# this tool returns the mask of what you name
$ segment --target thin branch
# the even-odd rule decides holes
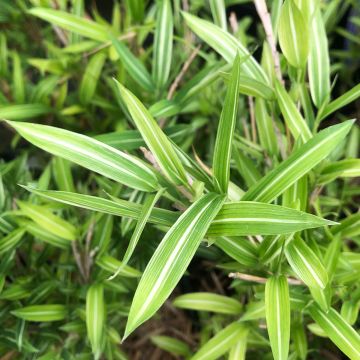
[[[199,52],[201,45],[198,45],[191,53],[190,55],[183,65],[181,70],[170,87],[167,97],[168,100],[171,100],[180,83],[190,66],[193,61]]]
[[[278,79],[283,82],[280,65],[280,60],[279,55],[276,48],[276,42],[272,27],[270,14],[269,14],[265,0],[254,0],[255,7],[262,22],[269,45],[271,50],[274,63],[275,73]]]
[[[229,273],[228,277],[247,281],[254,282],[264,284],[267,282],[267,279],[262,277],[254,276],[256,275],[245,274],[238,272],[234,272],[236,273]],[[290,285],[304,285],[303,282],[297,279],[291,278],[288,277],[287,280]]]
[[[84,281],[86,281],[86,277],[85,273],[81,259],[81,256],[79,252],[77,247],[76,240],[71,242],[72,249],[75,261],[77,265],[81,275]]]
[[[113,42],[109,41],[101,45],[88,52],[83,54],[84,59],[85,58],[105,48],[110,46],[112,43]],[[129,32],[129,33],[122,35],[121,35],[116,39],[121,40],[126,40],[131,39],[136,36],[136,33],[134,32]]]

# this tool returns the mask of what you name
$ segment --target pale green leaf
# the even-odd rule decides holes
[[[219,122],[214,150],[213,167],[213,173],[221,192],[227,194],[230,177],[230,165],[232,146],[232,141],[237,119],[239,95],[238,96],[240,80],[240,58],[238,54],[234,61],[233,68],[224,103]]]
[[[321,310],[317,304],[313,303],[308,309],[311,316],[322,329],[325,333],[336,345],[343,353],[353,360],[358,360],[360,357],[360,335],[341,317],[337,311],[332,308],[326,313]]]
[[[324,226],[333,223],[326,220],[322,219],[310,214],[305,213],[297,210],[276,205],[253,202],[241,201],[235,202],[225,203],[213,221],[208,232],[209,236],[229,236],[252,235],[275,235],[294,232],[308,228]]]
[[[335,149],[348,133],[354,121],[348,121],[341,124],[335,125],[323,130],[316,135],[294,152],[284,161],[270,172],[257,183],[248,190],[241,200],[246,200],[266,202],[270,202],[279,196],[288,188],[330,154],[331,151]]]
[[[328,43],[324,21],[321,13],[320,6],[314,1],[312,1],[314,14],[312,15],[311,24],[311,30],[310,49],[308,67],[310,91],[312,99],[317,108],[320,108],[325,101],[329,98],[330,92],[330,63],[328,47]]]
[[[224,201],[223,197],[211,193],[204,196],[197,201],[187,210],[180,217],[167,233],[156,250],[146,268],[135,293],[129,314],[125,332],[125,338],[136,328],[151,317],[161,306],[168,297],[184,273],[202,240],[212,220],[216,215]]]
[[[298,110],[296,106],[289,95],[286,91],[282,84],[276,80],[275,85],[278,103],[286,123],[295,139],[300,138],[305,142],[309,140],[312,136],[311,132],[306,122]]]
[[[93,353],[96,359],[99,359],[102,349],[102,341],[104,334],[104,329],[106,318],[106,314],[104,298],[104,290],[102,284],[95,284],[90,286],[87,292],[86,297],[86,320],[87,332],[92,348]]]
[[[242,323],[234,322],[229,325],[220,331],[212,338],[199,349],[190,359],[193,360],[213,360],[217,359],[227,352],[231,347],[235,345],[238,341],[247,336],[248,330]]]
[[[279,276],[274,276],[268,279],[266,283],[265,290],[266,319],[268,332],[274,360],[285,360],[288,358],[290,337],[290,303],[289,288],[287,280],[285,276],[281,275]]]
[[[44,229],[55,235],[59,236],[65,239],[72,241],[76,239],[77,230],[76,230],[75,226],[55,215],[51,211],[46,208],[42,206],[32,204],[17,200],[17,204],[18,204],[23,214],[33,220],[33,221]]]
[[[241,57],[248,57],[245,61],[241,63],[241,72],[247,76],[260,82],[268,85],[269,81],[265,73],[255,59],[251,56],[249,52],[240,41],[229,33],[225,31],[213,24],[188,13],[183,12],[182,14],[188,26],[201,38],[223,57],[228,63],[232,63],[238,52]]]
[[[118,82],[116,82],[119,90],[137,127],[142,135],[145,141],[155,158],[157,162],[168,179],[178,184],[187,184],[187,181],[185,171],[170,141],[153,118],[148,111],[135,95],[134,95]]]
[[[170,0],[159,0],[157,3],[156,28],[154,38],[153,67],[153,78],[156,85],[160,90],[165,85],[168,79],[170,71],[172,57],[173,37],[173,18]]]
[[[145,191],[153,191],[158,187],[158,183],[156,175],[152,169],[145,163],[134,157],[86,136],[58,128],[38,124],[14,122],[7,122],[13,127],[27,140],[42,149],[54,155],[59,156],[114,180],[134,188]]]
[[[320,260],[308,245],[299,237],[295,237],[287,246],[285,250],[286,257],[293,270],[297,275],[304,283],[310,287],[324,289],[328,282],[328,277],[327,272]]]
[[[33,8],[29,10],[30,14],[40,18],[64,29],[75,33],[94,40],[105,42],[108,40],[108,29],[103,25],[97,23],[88,19],[83,18],[66,12],[57,10],[45,8]]]
[[[286,58],[291,65],[295,67],[302,68],[306,65],[309,49],[309,37],[310,33],[308,24],[302,13],[297,6],[294,0],[285,0],[281,10],[279,21],[278,33],[280,46]]]
[[[225,296],[211,293],[207,292],[198,292],[196,293],[191,293],[179,296],[173,301],[173,305],[178,308],[201,311],[206,311],[225,314],[239,314],[242,309],[242,304],[238,301],[230,297]]]
[[[49,322],[62,320],[66,317],[67,311],[66,307],[63,305],[59,305],[47,304],[45,305],[38,305],[28,306],[14,310],[11,313],[17,317],[27,321],[40,322]]]

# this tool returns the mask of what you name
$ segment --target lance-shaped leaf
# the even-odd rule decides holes
[[[267,280],[265,288],[265,296],[266,318],[268,332],[274,360],[285,360],[288,358],[290,335],[290,300],[288,283],[285,276],[281,275],[282,276],[273,276]]]
[[[107,255],[103,255],[95,261],[98,266],[106,271],[113,273],[119,269],[120,267],[120,272],[118,273],[122,276],[127,277],[139,277],[141,276],[141,272],[136,269],[126,265],[123,266],[121,261],[117,260],[117,259]]]
[[[329,182],[339,177],[343,178],[352,177],[360,177],[360,159],[347,159],[326,165],[322,170],[319,178],[318,183],[321,184]]]
[[[213,169],[213,173],[221,192],[226,194],[228,189],[230,174],[230,165],[232,145],[232,141],[237,118],[239,96],[240,72],[240,57],[238,54],[234,61],[233,68],[224,103],[219,122],[214,150]]]
[[[255,117],[261,145],[268,153],[270,155],[277,155],[278,151],[278,144],[276,135],[273,121],[266,108],[266,102],[262,99],[256,99],[255,104]]]
[[[18,200],[17,202],[23,214],[31,219],[40,226],[44,229],[55,235],[57,235],[63,238],[71,241],[76,239],[77,232],[75,226],[55,215],[49,210],[45,207],[24,202]]]
[[[178,355],[186,357],[188,357],[190,353],[191,355],[191,351],[188,345],[184,342],[180,340],[166,336],[163,336],[157,335],[155,336],[151,336],[151,341],[158,347],[174,355]]]
[[[216,215],[225,199],[221,196],[210,193],[197,200],[187,211],[185,211],[167,233],[157,248],[146,268],[135,293],[133,301],[131,306],[124,336],[126,337],[137,327],[152,316],[161,306],[168,297],[181,278],[194,255],[204,236],[212,220]]]
[[[131,115],[136,125],[155,158],[158,164],[167,178],[177,184],[187,184],[186,174],[184,168],[173,147],[170,141],[153,118],[149,112],[139,100],[128,90],[119,83],[116,82],[123,99],[126,104]]]
[[[45,198],[66,204],[117,216],[121,216],[138,219],[142,208],[139,204],[129,201],[118,199],[115,201],[94,196],[68,192],[62,191],[44,190],[40,190],[30,187],[22,186],[27,190]],[[154,208],[149,218],[149,222],[161,225],[170,226],[178,219],[179,215],[175,212],[158,208]]]
[[[239,202],[225,203],[213,221],[208,232],[208,236],[229,236],[252,235],[274,235],[294,232],[309,228],[317,227],[332,224],[332,222],[307,213],[302,212],[297,210],[276,205],[253,202],[245,202],[241,201]]]
[[[30,14],[40,18],[64,29],[75,33],[94,40],[105,42],[108,40],[108,30],[106,26],[102,25],[90,20],[71,14],[70,13],[52,9],[42,8],[33,8],[29,10]]]
[[[304,67],[307,60],[309,49],[309,27],[302,13],[293,0],[285,0],[281,10],[279,21],[278,33],[280,46],[287,60],[292,66],[300,68]]]
[[[156,203],[163,193],[165,189],[161,189],[156,195],[149,195],[145,201],[140,212],[138,221],[131,237],[129,244],[122,261],[121,264],[115,273],[115,274],[110,277],[109,280],[112,279],[118,275],[124,266],[126,266],[132,255],[139,240],[144,228],[148,221],[151,213]]]
[[[348,133],[353,123],[351,120],[340,124],[332,126],[320,132],[303,145],[297,150],[292,153],[289,157],[265,176],[256,184],[247,191],[241,199],[246,200],[266,202],[270,202],[283,193],[288,188],[314,167],[322,160],[328,156],[333,149],[335,149]]]
[[[258,261],[258,257],[257,250],[256,246],[254,245],[245,238],[239,237],[229,237],[224,236],[216,238],[215,245],[223,251],[229,256],[234,259],[241,264],[249,267],[257,265]]]
[[[153,63],[153,76],[155,84],[156,84],[160,90],[166,83],[169,76],[172,57],[173,35],[173,18],[170,0],[161,0],[157,2],[156,26],[154,42]]]
[[[328,49],[328,43],[326,34],[325,23],[322,16],[319,4],[314,1],[308,2],[312,5],[314,13],[311,20],[311,34],[310,49],[308,67],[310,91],[312,99],[317,108],[320,108],[323,103],[328,99],[330,92],[330,61]]]
[[[227,31],[227,24],[226,9],[225,5],[224,0],[209,0],[210,7],[211,11],[214,21],[214,23],[222,29],[222,30]]]
[[[19,228],[14,230],[8,234],[4,237],[0,239],[0,255],[1,255],[14,248],[18,245],[22,238],[25,232],[24,228]]]
[[[49,322],[62,320],[66,317],[67,311],[66,307],[64,305],[50,304],[44,305],[37,305],[29,306],[17,309],[10,312],[15,316],[24,320],[36,322]]]
[[[325,107],[323,111],[320,112],[319,117],[321,119],[323,119],[331,114],[336,111],[357,99],[360,95],[360,84],[357,84],[357,85],[336,99],[331,102]]]
[[[0,119],[19,120],[23,120],[32,118],[46,114],[52,112],[51,108],[43,104],[18,104],[14,105],[10,105],[0,106]]]
[[[328,282],[328,277],[327,272],[323,265],[321,261],[308,245],[299,237],[295,237],[287,246],[285,250],[286,257],[293,270],[297,275],[306,285],[310,287],[324,289]]]
[[[276,80],[275,85],[278,103],[286,123],[295,139],[299,137],[305,142],[309,140],[312,136],[311,132],[306,122],[298,110],[296,106],[289,95],[286,91],[282,84]]]
[[[228,360],[245,360],[246,355],[247,343],[247,334],[240,339],[238,341],[235,345],[232,346],[230,351],[229,354]]]
[[[82,104],[88,104],[92,99],[95,93],[97,85],[101,72],[103,66],[106,58],[106,54],[100,52],[92,56],[86,68],[80,85],[79,92],[79,99]]]
[[[20,135],[33,144],[52,154],[66,159],[109,178],[129,186],[129,187],[145,191],[154,191],[158,186],[157,178],[154,172],[147,164],[132,156],[120,151],[92,138],[65,130],[49,126],[29,123],[11,122],[7,122],[18,131]]]
[[[173,305],[178,308],[194,310],[201,311],[208,311],[218,313],[229,314],[233,314],[235,315],[240,313],[242,309],[242,304],[238,301],[230,297],[225,296],[206,292],[199,292],[195,293],[191,293],[179,296],[174,300]]]
[[[106,314],[104,298],[104,290],[102,284],[95,284],[91,285],[87,292],[86,297],[86,320],[87,332],[92,348],[93,354],[97,360],[100,356],[102,348],[102,342],[104,334],[104,329],[106,317]]]
[[[154,85],[151,77],[149,73],[142,62],[134,55],[132,53],[124,42],[121,41],[112,36],[111,39],[113,45],[124,67],[128,73],[133,79],[135,81],[143,88],[148,91],[153,91]]]
[[[241,63],[241,72],[253,79],[265,84],[269,85],[269,81],[265,73],[256,60],[251,56],[249,52],[240,41],[229,33],[225,31],[213,24],[188,13],[182,13],[188,26],[202,39],[223,57],[228,63],[232,63],[238,52],[241,57],[246,57],[247,59]]]
[[[231,347],[235,345],[238,341],[247,336],[248,330],[244,325],[238,322],[234,322],[229,325],[220,331],[212,338],[199,349],[189,360],[213,360],[217,359],[227,352]]]
[[[26,231],[38,240],[42,241],[57,247],[64,249],[68,249],[70,245],[70,243],[68,240],[61,237],[45,229],[36,223],[32,221],[23,222],[26,229]]]
[[[360,336],[340,315],[337,311],[332,308],[326,313],[320,309],[320,308],[315,302],[308,307],[308,310],[311,316],[321,328],[325,333],[336,345],[340,350],[352,360],[356,360],[360,358]]]

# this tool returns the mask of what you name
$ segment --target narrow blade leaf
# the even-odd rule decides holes
[[[225,199],[221,196],[211,193],[204,196],[193,204],[177,221],[167,233],[156,250],[146,268],[135,293],[132,305],[130,310],[125,332],[125,338],[137,327],[152,316],[161,306],[168,297],[184,273],[202,240],[212,220],[216,215]]]

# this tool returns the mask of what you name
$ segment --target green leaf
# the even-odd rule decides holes
[[[320,184],[328,183],[339,177],[343,178],[360,177],[360,159],[346,159],[342,160],[326,165],[322,170],[318,182]]]
[[[126,337],[136,328],[151,317],[161,306],[168,297],[184,273],[202,240],[212,220],[216,215],[224,201],[223,197],[211,193],[204,196],[194,203],[189,209],[185,211],[167,233],[156,250],[146,268],[135,293],[133,301],[130,310],[124,337]]]
[[[235,315],[240,313],[242,309],[242,304],[238,301],[230,297],[225,296],[211,293],[207,292],[198,292],[196,293],[191,293],[179,296],[173,301],[173,305],[178,308],[201,311],[206,311],[225,314],[233,314]]]
[[[106,59],[106,55],[104,53],[100,52],[92,56],[86,67],[82,80],[80,84],[79,93],[79,99],[82,104],[88,104],[92,99],[95,93],[98,81],[104,64]]]
[[[18,103],[23,103],[25,100],[25,88],[24,75],[22,69],[20,57],[18,53],[14,52],[12,57],[13,59],[13,88],[14,100]]]
[[[252,79],[256,80],[269,86],[269,81],[265,73],[256,60],[251,56],[249,52],[240,41],[229,33],[225,31],[213,24],[188,13],[182,12],[182,14],[187,24],[195,33],[197,35],[216,51],[229,63],[233,63],[233,62],[238,52],[241,57],[246,57],[247,59],[241,63],[241,72]]]
[[[48,304],[44,305],[39,305],[27,306],[10,312],[17,317],[27,321],[40,322],[49,322],[62,320],[66,317],[67,311],[66,307],[63,305],[59,305]]]
[[[294,0],[285,0],[280,13],[278,33],[280,46],[288,62],[293,66],[298,68],[302,68],[306,65],[309,49],[309,27],[302,13],[296,5]]]
[[[96,264],[101,268],[106,271],[113,273],[120,269],[119,274],[124,277],[136,278],[141,276],[141,272],[136,269],[131,267],[127,265],[123,265],[122,262],[112,257],[107,255],[102,256],[96,260]]]
[[[318,227],[333,223],[326,220],[322,219],[310,214],[305,213],[297,210],[276,205],[253,202],[241,201],[237,202],[225,203],[213,221],[208,232],[208,236],[229,236],[252,235],[275,235],[300,231],[307,228]]]
[[[278,154],[278,143],[276,135],[273,121],[266,108],[266,102],[261,99],[255,99],[255,115],[256,123],[259,135],[260,141],[261,146],[267,151],[269,155],[273,156]]]
[[[149,73],[142,62],[135,56],[132,53],[124,42],[120,41],[114,37],[111,38],[112,43],[124,67],[128,73],[133,79],[139,85],[144,89],[150,92],[154,90],[154,85],[151,77]]]
[[[18,204],[23,214],[33,220],[33,221],[44,229],[55,235],[59,236],[65,239],[72,241],[76,239],[77,231],[73,225],[66,221],[55,215],[49,210],[42,206],[32,204],[17,200],[17,204]]]
[[[240,57],[238,54],[234,61],[233,68],[224,103],[219,122],[214,150],[213,169],[213,173],[221,192],[227,194],[230,177],[230,165],[232,146],[232,142],[237,118],[239,95],[238,96],[240,80]]]
[[[15,230],[8,234],[4,237],[0,239],[0,255],[1,255],[14,248],[18,245],[22,238],[25,232],[24,228],[19,228]]]
[[[161,336],[157,335],[155,336],[151,336],[151,342],[161,349],[166,351],[174,355],[187,356],[191,353],[189,346],[184,342],[177,339],[166,336]]]
[[[267,327],[274,360],[285,360],[288,358],[290,337],[290,300],[288,283],[286,277],[282,275],[270,277],[267,281],[265,288],[265,295],[266,317]]]
[[[27,190],[45,198],[66,204],[113,215],[118,216],[130,217],[128,218],[138,219],[142,206],[136,203],[119,199],[116,202],[111,200],[93,196],[69,192],[48,190],[41,190],[30,187],[22,186]],[[178,219],[178,214],[175,212],[158,208],[154,208],[149,218],[149,222],[161,225],[170,226]]]
[[[73,179],[71,171],[71,166],[70,162],[59,157],[55,157],[53,160],[53,169],[55,181],[59,189],[65,191],[74,192],[75,188]]]
[[[226,9],[224,0],[209,0],[210,7],[213,18],[214,19],[214,23],[222,29],[222,30],[227,31],[227,24]]]
[[[289,156],[286,160],[276,167],[265,176],[256,184],[247,191],[241,199],[246,200],[266,202],[270,202],[279,196],[288,188],[314,167],[322,160],[328,156],[333,149],[335,149],[348,133],[354,121],[348,121],[341,124],[335,125],[321,131]]]
[[[169,76],[172,58],[173,36],[173,19],[170,0],[161,0],[157,2],[156,26],[154,38],[153,67],[153,78],[155,83],[160,90],[167,82]]]
[[[176,184],[187,184],[187,181],[185,171],[170,141],[142,103],[132,93],[119,83],[116,82],[122,97],[127,106],[130,113],[136,125],[139,130],[161,169],[168,179]]]
[[[230,349],[228,360],[245,360],[246,356],[247,342],[248,341],[247,336],[243,336],[236,344],[232,346],[231,351]]]
[[[216,238],[215,245],[223,251],[229,256],[234,259],[239,263],[249,267],[257,265],[258,261],[257,248],[251,243],[247,239],[239,237],[229,237],[224,236]]]
[[[39,8],[33,8],[29,10],[30,14],[40,18],[64,29],[75,33],[94,40],[105,42],[108,40],[108,30],[106,26],[102,25],[90,20],[71,14],[67,12],[57,10],[38,7]]]
[[[62,249],[68,249],[70,245],[70,243],[68,240],[61,237],[56,234],[50,232],[45,229],[36,223],[32,221],[29,221],[24,224],[26,231],[38,240],[39,240]]]
[[[285,249],[286,257],[293,270],[297,275],[306,285],[310,287],[324,289],[328,282],[328,277],[327,272],[320,260],[308,245],[299,237],[295,237],[295,239],[290,242]]]
[[[322,329],[326,334],[336,345],[340,350],[352,360],[356,360],[360,358],[360,335],[339,315],[337,311],[332,308],[326,313],[322,311],[316,303],[312,303],[308,308],[308,310],[311,316]]]
[[[109,178],[139,190],[148,191],[153,191],[158,187],[157,178],[153,170],[143,162],[136,158],[113,148],[89,137],[58,128],[38,124],[14,122],[7,122],[14,128],[27,140],[33,144],[54,155],[59,156],[98,173]]]
[[[189,360],[213,360],[217,359],[227,352],[234,345],[243,338],[247,336],[248,330],[244,325],[238,322],[234,322],[229,325],[220,331],[212,338],[199,349]]]
[[[357,85],[336,99],[331,102],[325,107],[323,111],[320,111],[319,115],[318,116],[321,120],[327,117],[334,112],[338,110],[347,105],[355,100],[360,97],[360,84],[357,84]]]
[[[135,228],[133,232],[128,246],[120,266],[117,270],[114,275],[113,275],[108,279],[110,280],[116,277],[121,271],[122,267],[126,266],[132,255],[139,240],[144,228],[147,223],[151,213],[156,203],[162,195],[166,189],[160,189],[156,195],[148,195],[141,209],[137,223]]]
[[[5,105],[0,106],[0,119],[17,120],[24,120],[29,119],[50,113],[52,110],[47,106],[43,104],[17,104],[15,105]]]
[[[317,108],[320,108],[325,101],[329,98],[330,92],[330,61],[328,49],[328,43],[325,26],[325,23],[322,16],[319,4],[315,2],[309,2],[316,8],[311,10],[315,13],[312,15],[311,26],[311,38],[308,68],[310,91],[312,99]]]
[[[92,351],[96,359],[100,357],[102,349],[102,342],[104,334],[104,330],[106,318],[106,314],[104,298],[104,290],[102,284],[95,284],[90,286],[87,292],[86,297],[86,318],[87,334],[92,347]]]
[[[291,98],[279,81],[275,81],[275,88],[277,96],[278,103],[281,111],[284,117],[285,121],[289,128],[294,138],[296,139],[300,137],[304,143],[312,138],[312,134],[306,122],[301,115],[296,106],[293,102]]]

